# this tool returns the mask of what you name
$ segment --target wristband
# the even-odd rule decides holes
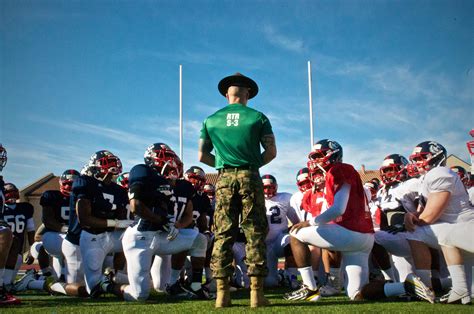
[[[68,226],[64,226],[66,225],[62,226],[60,232],[63,233],[67,233],[68,229]]]
[[[116,225],[116,220],[111,219],[107,219],[106,221],[107,223],[107,227],[110,228],[115,227]]]

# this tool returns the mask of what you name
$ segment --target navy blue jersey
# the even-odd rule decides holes
[[[169,182],[156,171],[144,164],[139,164],[132,168],[129,175],[129,197],[139,200],[145,204],[154,214],[164,217],[174,213],[174,203],[171,199],[173,195]],[[138,225],[137,227],[139,231],[153,231],[162,230],[162,225],[155,224],[135,214],[135,220],[134,225]]]
[[[126,193],[120,186],[113,182],[105,184],[101,181],[89,176],[81,175],[74,180],[70,200],[70,214],[68,234],[66,238],[73,244],[79,244],[81,227],[77,217],[75,209],[77,200],[82,199],[86,199],[90,201],[91,205],[91,215],[98,218],[107,219],[117,219],[120,212],[126,212],[126,202],[127,204]],[[115,228],[83,228],[88,232],[95,234],[99,234],[108,231],[113,231]]]
[[[205,216],[207,222],[207,216],[209,216],[212,210],[211,204],[209,199],[206,194],[199,193],[195,193],[193,199],[192,197],[193,211],[193,218],[194,224],[197,224],[197,221],[200,216]],[[204,232],[206,230],[200,230],[200,232]]]
[[[69,222],[69,215],[70,211],[69,196],[64,196],[60,191],[56,190],[48,190],[43,193],[40,199],[40,205],[44,207],[51,207],[53,210],[54,219],[59,222],[63,225],[67,225]],[[45,228],[45,231],[54,231],[47,228]],[[44,216],[43,219],[44,222]]]
[[[176,221],[180,219],[184,213],[187,203],[192,200],[195,194],[195,190],[191,183],[183,179],[178,179],[172,187],[173,195],[170,200],[174,202],[174,208],[173,210]]]
[[[34,208],[30,203],[23,202],[19,203],[11,204],[6,204],[4,208],[3,217],[0,218],[8,223],[12,232],[14,236],[19,238],[21,242],[21,247],[23,247],[24,235],[27,228],[27,224],[28,220],[33,218]]]
[[[4,192],[4,185],[3,176],[0,175],[0,216],[2,215],[4,208],[5,201]]]

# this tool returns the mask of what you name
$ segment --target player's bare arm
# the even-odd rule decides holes
[[[264,151],[262,154],[263,165],[267,164],[276,157],[277,153],[275,138],[273,134],[267,134],[269,135],[264,135],[260,140],[261,144],[264,149]]]
[[[149,208],[146,204],[138,199],[132,198],[130,201],[130,209],[133,214],[138,216],[155,224],[162,224],[165,222],[164,221],[163,217],[154,214]]]
[[[50,206],[43,206],[42,221],[45,227],[49,229],[57,232],[61,232],[62,225],[60,221],[57,220],[54,214],[54,209]]]
[[[215,156],[211,152],[213,148],[212,142],[210,140],[206,139],[200,139],[199,144],[198,158],[200,162],[202,162],[209,166],[214,167],[215,165]]]
[[[193,206],[192,201],[188,201],[184,210],[183,214],[179,220],[175,223],[176,228],[185,228],[191,225],[191,224],[193,220]]]
[[[80,198],[76,203],[76,213],[79,221],[82,227],[87,228],[107,228],[107,220],[105,219],[99,218],[92,216],[91,209],[91,203],[89,199]]]
[[[438,219],[443,213],[450,199],[451,193],[447,191],[441,191],[443,192],[430,193],[428,196],[427,203],[422,213],[420,214],[419,219],[422,223],[429,224],[435,223]]]

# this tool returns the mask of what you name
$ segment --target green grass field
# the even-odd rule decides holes
[[[266,295],[270,300],[273,306],[264,308],[250,310],[249,305],[249,291],[232,292],[232,299],[233,304],[232,308],[215,310],[213,301],[188,301],[172,299],[163,294],[153,294],[148,302],[138,303],[132,303],[119,301],[113,296],[105,296],[97,300],[72,298],[63,296],[50,296],[43,294],[24,293],[18,296],[22,299],[22,305],[4,308],[0,308],[0,313],[100,313],[111,312],[116,313],[120,312],[138,314],[151,312],[160,313],[194,313],[198,314],[211,312],[240,313],[248,312],[277,313],[311,313],[323,311],[325,313],[353,313],[357,312],[392,313],[418,313],[422,312],[443,313],[474,313],[473,306],[433,304],[420,301],[407,302],[403,301],[385,302],[353,302],[344,296],[324,298],[318,302],[291,302],[283,300],[282,296],[286,289],[281,288],[277,289],[266,290]]]

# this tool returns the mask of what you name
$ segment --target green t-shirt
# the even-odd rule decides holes
[[[200,138],[206,140],[210,140],[214,147],[216,159],[215,168],[220,169],[225,166],[236,167],[250,165],[258,168],[262,166],[262,161],[260,145],[260,140],[264,135],[273,134],[272,128],[269,120],[264,114],[256,110],[240,104],[231,104],[210,115],[203,123]]]

